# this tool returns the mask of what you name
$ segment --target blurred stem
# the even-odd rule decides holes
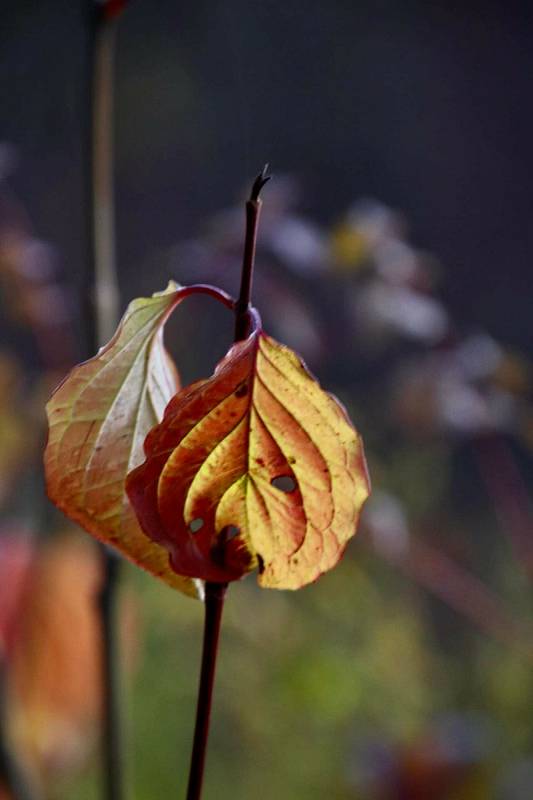
[[[533,640],[530,626],[523,623],[506,610],[500,598],[496,595],[476,576],[435,548],[419,539],[412,539],[409,553],[403,564],[409,575],[446,603],[458,613],[469,619],[479,630],[522,653],[529,661],[533,661]]]
[[[87,104],[88,110],[86,145],[87,221],[88,256],[82,290],[85,318],[86,357],[92,357],[101,345],[110,339],[118,323],[119,295],[115,256],[115,241],[113,131],[113,75],[116,5],[88,0]],[[102,648],[102,731],[103,797],[107,800],[124,800],[123,758],[120,703],[120,682],[116,618],[119,571],[120,563],[117,556],[105,546],[98,545],[101,557],[102,583],[98,601]]]
[[[187,800],[200,800],[203,780],[211,711],[214,680],[222,614],[227,584],[213,583],[207,582],[205,589],[205,616],[201,674],[197,705],[195,728],[187,794]]]
[[[409,577],[460,615],[471,622],[479,631],[518,651],[531,662],[533,662],[533,631],[528,623],[516,619],[505,607],[502,601],[482,580],[437,548],[425,542],[423,538],[412,536],[407,549],[399,554],[382,549],[377,552],[396,567],[400,567]]]
[[[478,462],[478,467],[490,498],[494,504],[502,529],[509,538],[518,561],[530,581],[533,579],[533,543],[532,539],[533,525],[531,497],[519,466],[511,448],[502,434],[496,432],[472,440],[472,448]]]
[[[90,80],[90,140],[88,144],[90,169],[89,179],[90,237],[90,262],[86,278],[85,296],[89,306],[87,314],[88,343],[91,355],[112,336],[117,325],[119,314],[119,294],[115,252],[114,166],[113,123],[113,82],[116,23],[105,15],[96,0],[90,0],[92,12],[90,23],[92,51],[89,55]]]
[[[37,800],[37,795],[35,791],[13,751],[9,743],[7,716],[6,663],[1,659],[0,664],[0,791],[5,788],[13,800]]]

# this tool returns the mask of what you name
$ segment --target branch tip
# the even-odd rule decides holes
[[[98,21],[104,23],[108,23],[119,17],[123,12],[129,0],[93,0],[95,10],[97,14]]]
[[[266,163],[263,168],[261,172],[256,178],[253,185],[250,197],[250,201],[254,202],[258,201],[260,192],[266,183],[271,179],[272,175],[267,175],[269,165],[270,164]]]

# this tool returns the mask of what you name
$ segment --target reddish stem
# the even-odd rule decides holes
[[[201,673],[197,707],[195,728],[187,794],[187,800],[200,800],[202,787],[207,746],[214,680],[222,613],[227,584],[211,583],[207,582],[205,589],[205,619]]]
[[[270,176],[265,174],[269,165],[265,165],[264,169],[257,177],[253,185],[250,197],[246,204],[246,230],[240,291],[235,308],[236,319],[235,326],[235,341],[240,341],[248,336],[249,320],[249,314],[251,295],[259,216],[262,203],[259,195],[264,185],[270,180]]]
[[[227,293],[223,290],[209,284],[193,284],[183,288],[182,298],[195,294],[205,294],[220,302],[230,310],[234,310],[237,302]]]
[[[195,727],[187,796],[187,800],[200,800],[205,766],[214,681],[222,614],[227,584],[221,583],[207,582],[205,588],[205,616],[202,661]],[[236,318],[235,331],[235,341],[239,341],[248,335],[250,327],[257,327],[260,323],[257,312],[250,307],[250,303],[259,214],[261,206],[260,191],[269,179],[265,167],[254,182],[250,197],[246,204],[246,231],[240,292],[237,302],[221,291],[212,286],[200,284],[186,288],[187,293],[206,293],[222,302],[228,307],[234,309]]]

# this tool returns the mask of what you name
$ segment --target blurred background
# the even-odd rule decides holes
[[[359,532],[336,570],[297,594],[257,590],[253,576],[230,588],[225,612],[205,798],[343,800],[529,800],[533,795],[533,544],[532,505],[533,389],[530,297],[533,52],[531,10],[528,3],[318,2],[309,0],[154,3],[135,0],[119,22],[116,61],[117,235],[121,304],[165,287],[167,281],[212,282],[237,293],[244,226],[243,199],[266,160],[274,176],[264,195],[254,299],[269,333],[298,350],[320,382],[342,400],[364,438],[374,490]],[[49,0],[9,4],[1,26],[0,261],[0,642],[3,728],[43,798],[97,800],[99,785],[97,754],[98,648],[92,602],[100,580],[92,540],[72,529],[44,498],[41,457],[45,435],[44,404],[53,387],[84,354],[80,293],[87,261],[85,178],[87,31],[83,4]],[[183,796],[187,778],[201,641],[202,607],[126,566],[121,609],[131,783],[137,800]],[[232,340],[232,322],[206,298],[180,306],[168,327],[167,342],[186,382],[209,374]]]

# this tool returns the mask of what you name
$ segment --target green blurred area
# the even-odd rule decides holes
[[[457,618],[452,619],[450,641],[440,648],[427,604],[413,586],[363,552],[360,544],[354,541],[339,569],[297,594],[258,590],[252,577],[230,588],[225,611],[204,797],[236,800],[304,797],[313,799],[395,797],[392,786],[383,794],[361,785],[361,774],[365,772],[365,746],[377,741],[388,744],[399,760],[404,749],[424,741],[429,751],[439,718],[451,709],[467,723],[472,712],[479,716],[479,726],[466,731],[473,769],[481,789],[474,791],[472,782],[453,797],[491,797],[492,778],[528,752],[532,745],[530,710],[533,697],[531,666],[521,655],[476,634]],[[201,645],[202,604],[185,599],[128,568],[127,583],[134,587],[142,615],[142,646],[128,695],[129,776],[136,800],[184,796],[188,772]],[[95,764],[90,771],[51,796],[97,800],[100,780]]]

